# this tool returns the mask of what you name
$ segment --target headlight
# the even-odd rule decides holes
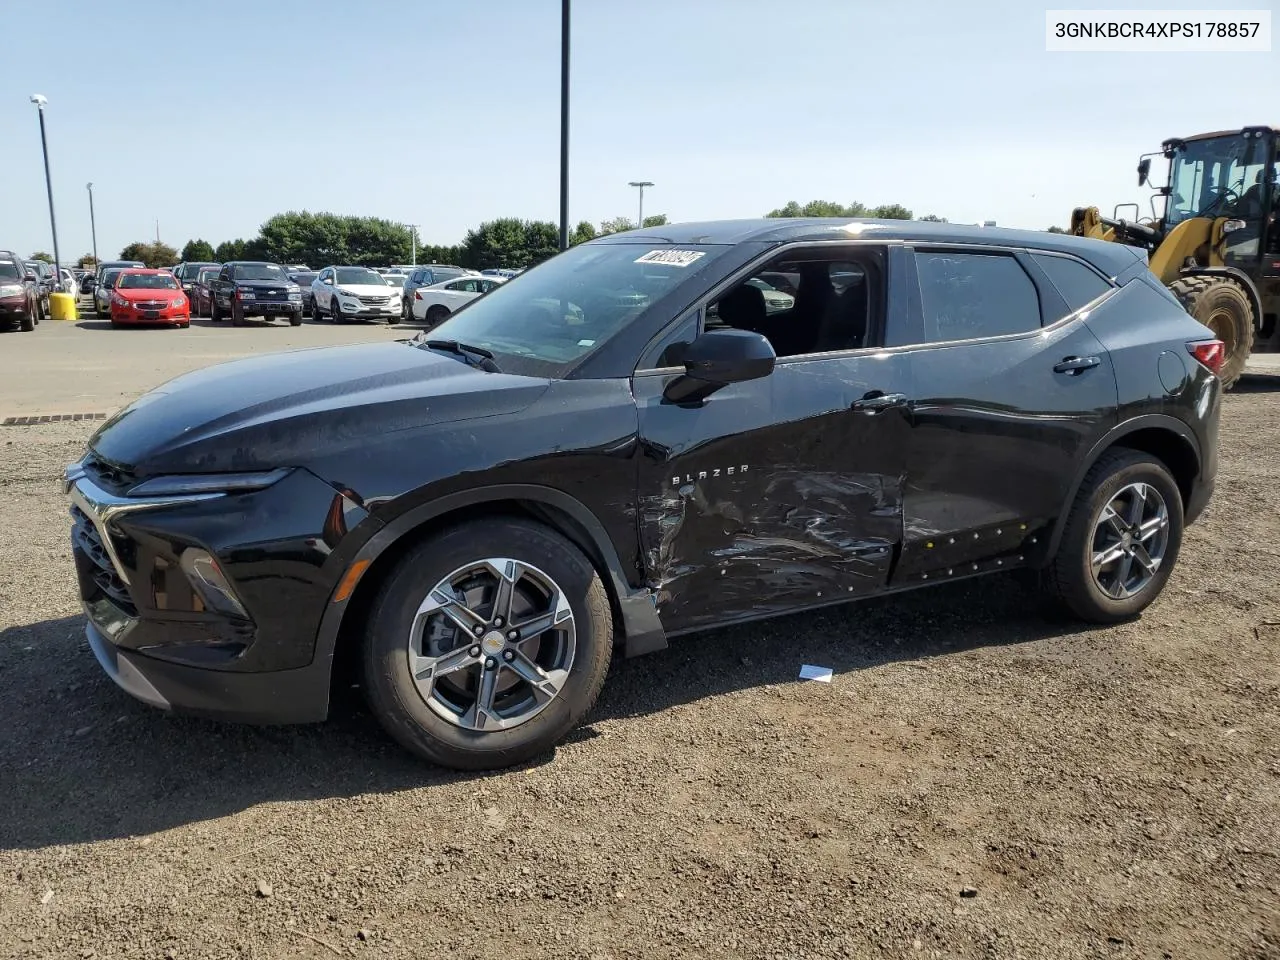
[[[23,293],[23,289],[21,285],[4,285],[0,287],[0,297],[4,297],[19,296]]]
[[[269,471],[240,473],[173,475],[153,478],[130,489],[127,496],[175,496],[211,493],[242,493],[264,489],[278,482],[291,472],[287,467]]]
[[[340,296],[346,297],[354,299],[358,299],[358,294],[343,289],[339,289],[335,292]]]
[[[240,299],[253,299],[257,296],[253,288],[237,287],[235,292]]]
[[[183,298],[175,298],[170,301],[172,307],[179,307],[183,306],[187,301]]]
[[[125,298],[118,294],[113,294],[111,298],[114,303],[121,306],[129,306],[130,302]]]
[[[299,301],[303,298],[301,292],[293,292],[288,295],[289,300],[294,301]]]

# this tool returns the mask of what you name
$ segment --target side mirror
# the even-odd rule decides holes
[[[663,395],[667,402],[680,404],[697,403],[729,384],[762,378],[772,374],[776,361],[776,355],[770,343],[762,334],[745,330],[723,329],[704,333],[686,347],[683,357],[685,373],[669,383]]]
[[[1143,187],[1147,182],[1151,165],[1151,158],[1144,158],[1140,160],[1137,168],[1138,176],[1138,185]]]
[[[333,278],[326,278],[321,282],[326,285],[333,285],[334,282]]]

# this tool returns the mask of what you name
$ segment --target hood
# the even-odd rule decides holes
[[[175,288],[117,288],[112,291],[124,299],[129,300],[152,300],[175,299],[183,297],[183,290]]]
[[[334,289],[341,290],[360,296],[391,296],[401,292],[401,288],[378,284],[337,284]]]
[[[256,289],[265,289],[278,290],[282,292],[286,290],[291,286],[297,288],[297,284],[287,278],[282,280],[278,279],[235,279],[233,282],[235,286]]]
[[[549,385],[547,380],[484,372],[454,357],[401,342],[310,349],[244,359],[216,365],[172,379],[121,410],[96,432],[88,445],[98,456],[141,477],[167,473],[218,472],[306,466],[322,453],[326,461],[348,449],[356,456],[371,437],[404,430],[408,443],[412,432],[440,424],[517,412],[532,403]]]

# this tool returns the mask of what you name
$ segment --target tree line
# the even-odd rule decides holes
[[[161,242],[134,242],[122,249],[119,259],[138,260],[150,267],[169,266],[180,261],[263,260],[286,264],[306,264],[315,269],[332,263],[381,267],[412,262],[445,263],[476,269],[497,267],[526,268],[548,259],[558,251],[559,229],[555,222],[508,217],[487,221],[467,231],[461,243],[453,245],[423,244],[415,228],[380,218],[349,216],[320,212],[290,211],[268,218],[254,238],[225,240],[215,245],[201,238],[189,240],[180,250]],[[866,205],[857,201],[849,203],[815,200],[802,204],[794,200],[764,215],[770,218],[811,217],[856,217],[947,222],[945,218],[930,213],[918,218],[902,204]],[[570,245],[637,227],[628,217],[616,217],[599,222],[580,221],[569,234]],[[644,227],[662,226],[668,222],[666,215],[645,216]],[[94,259],[88,255],[79,259],[82,266]]]

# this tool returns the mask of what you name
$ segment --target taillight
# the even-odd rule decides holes
[[[1220,340],[1208,340],[1188,343],[1187,349],[1197,361],[1215,375],[1219,375],[1226,358],[1224,342]]]
[[[421,301],[423,299],[419,291],[415,290],[414,295],[415,300]]]

